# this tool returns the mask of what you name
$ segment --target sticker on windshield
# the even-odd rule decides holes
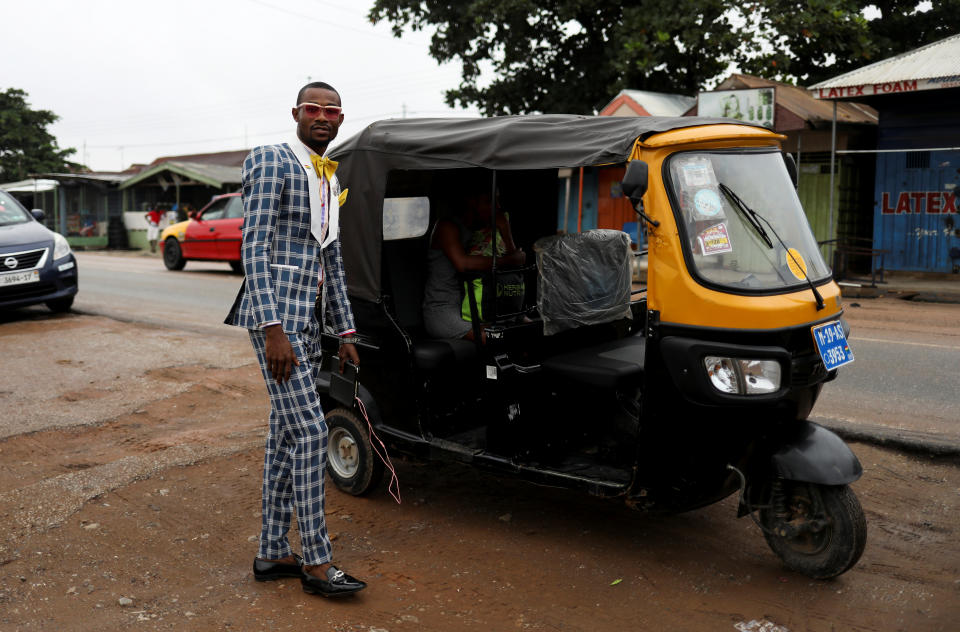
[[[807,277],[807,266],[801,253],[796,248],[790,248],[784,255],[786,264],[791,273],[799,280],[805,280]]]
[[[697,212],[702,218],[711,219],[716,218],[722,214],[722,205],[721,200],[717,192],[712,189],[701,189],[694,195],[694,205]]]
[[[705,160],[696,160],[682,164],[683,183],[686,188],[690,188],[703,187],[717,184],[717,182],[711,163]]]
[[[725,223],[720,223],[706,229],[698,235],[697,240],[700,247],[701,254],[705,256],[720,254],[733,251],[727,228]]]

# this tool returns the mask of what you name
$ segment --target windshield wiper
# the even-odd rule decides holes
[[[768,248],[773,248],[773,244],[768,234],[761,224],[756,213],[731,190],[728,186],[723,183],[719,183],[719,188],[729,199],[763,240]]]
[[[803,279],[807,283],[815,298],[817,311],[824,309],[825,305],[822,297],[807,274],[805,266],[801,265],[795,256],[780,237],[770,222],[748,206],[724,183],[719,183],[719,187],[741,213],[756,230],[759,235],[770,248],[774,247],[768,234],[761,224],[761,220],[767,225],[796,267],[803,275]]]

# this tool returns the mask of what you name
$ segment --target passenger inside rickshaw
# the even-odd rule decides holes
[[[538,270],[533,258],[535,243],[573,258],[572,266],[583,266],[582,253],[572,252],[569,245],[578,243],[589,248],[597,239],[609,240],[611,235],[582,234],[556,237],[558,192],[556,170],[497,171],[496,184],[499,207],[508,213],[511,241],[505,244],[505,255],[497,258],[498,274],[521,268],[523,272],[524,299],[505,313],[503,307],[491,318],[483,320],[494,341],[489,353],[512,353],[515,361],[537,364],[544,358],[588,346],[615,341],[642,329],[643,304],[634,303],[631,316],[628,296],[619,295],[613,309],[602,325],[569,324],[551,329],[548,323],[545,339],[543,316],[538,309],[538,290],[540,306],[549,309],[569,303],[570,285],[580,285],[583,295],[609,293],[610,277],[617,276],[616,283],[630,285],[632,257],[627,265],[626,280],[621,273],[623,260],[609,261],[608,250],[590,260],[599,265],[616,266],[612,275],[608,269],[591,270],[585,267],[566,270],[567,277],[552,285],[538,278]],[[428,207],[429,220],[411,238],[383,240],[382,272],[387,305],[411,342],[415,365],[427,371],[478,360],[477,345],[434,330],[424,320],[429,311],[420,309],[429,299],[429,260],[443,256],[437,249],[431,254],[431,239],[436,236],[436,227],[470,203],[469,213],[477,216],[478,224],[492,223],[494,217],[490,202],[494,172],[482,169],[399,171],[389,177],[385,199],[423,199]],[[461,289],[456,303],[464,319],[461,332],[472,331],[466,297]],[[629,237],[617,231],[608,231],[625,250],[629,254]],[[555,258],[549,261],[550,276],[557,267]],[[526,256],[509,256],[512,252],[526,252]],[[457,284],[462,289],[466,280],[461,276]],[[489,257],[478,261],[487,265]],[[518,266],[524,257],[527,265]],[[541,269],[545,259],[540,256]]]
[[[422,307],[428,282],[431,234],[447,212],[449,191],[479,200],[479,216],[495,221],[489,203],[493,172],[480,170],[406,171],[391,173],[385,195],[382,270],[383,306],[394,325],[382,327],[381,348],[393,346],[408,360],[426,394],[418,414],[420,432],[473,449],[488,449],[500,442],[511,455],[526,451],[525,460],[546,459],[539,435],[547,430],[553,438],[550,459],[570,459],[570,468],[592,467],[601,453],[594,453],[585,460],[562,447],[564,432],[595,433],[595,441],[571,438],[568,443],[579,448],[611,443],[619,431],[636,432],[636,425],[613,392],[634,390],[641,381],[644,350],[640,319],[631,319],[630,292],[632,257],[627,234],[617,231],[596,231],[565,236],[556,235],[559,196],[556,170],[496,172],[496,184],[502,208],[509,212],[512,237],[517,250],[526,250],[525,295],[520,313],[498,314],[485,324],[489,340],[483,345],[468,339],[440,339],[427,328]],[[537,303],[545,309],[563,312],[574,292],[608,294],[612,277],[617,277],[618,295],[607,323],[556,327],[557,319],[545,321]],[[414,199],[424,219],[416,230],[395,231],[404,238],[391,239],[394,204],[410,205]],[[609,406],[614,424],[564,428],[556,419],[588,415]],[[553,391],[581,392],[592,410],[575,411],[569,402],[537,394]],[[553,284],[538,278],[543,270],[552,279],[559,268],[566,268]],[[358,328],[369,334],[371,323],[358,312]],[[509,269],[498,256],[498,271]],[[508,431],[509,439],[497,440],[497,434]],[[542,270],[533,261],[536,246]],[[645,310],[634,305],[633,312],[642,316]],[[607,262],[609,252],[622,253]],[[608,267],[593,268],[586,260]],[[588,396],[595,390],[601,397]],[[519,423],[521,407],[524,421]]]
[[[514,243],[508,215],[498,201],[494,202],[483,178],[465,191],[451,190],[444,195],[429,240],[426,283],[424,293],[423,316],[426,333],[432,338],[473,340],[479,330],[482,343],[486,344],[486,332],[483,326],[473,327],[473,311],[477,312],[480,322],[484,321],[483,299],[484,287],[482,278],[464,280],[464,275],[492,273],[495,264],[502,270],[514,270],[523,266],[527,254]],[[500,295],[507,293],[514,298],[513,312],[522,312],[525,287],[521,272],[513,272],[513,284],[501,277],[493,280]],[[495,214],[495,230],[491,230],[491,214]]]

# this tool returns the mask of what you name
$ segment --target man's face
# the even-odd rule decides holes
[[[321,154],[325,151],[327,146],[336,136],[344,117],[341,112],[334,120],[329,120],[322,112],[314,116],[309,115],[304,108],[294,107],[292,111],[293,118],[297,123],[297,134],[301,141],[315,151]],[[304,92],[301,103],[307,103],[323,106],[341,106],[340,99],[336,92],[327,89],[317,88],[310,88]]]

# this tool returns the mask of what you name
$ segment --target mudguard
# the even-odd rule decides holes
[[[861,464],[856,456],[840,437],[823,427],[808,421],[800,423],[786,440],[778,451],[772,455],[772,461],[779,475],[785,479],[827,485],[842,485],[852,483],[861,477],[863,470]]]
[[[329,396],[331,379],[329,371],[318,371],[315,382],[318,394],[321,399],[321,404],[324,411],[331,410],[342,405]],[[362,383],[358,385],[357,395],[362,402],[371,423],[376,427],[382,423],[382,417],[379,408],[372,394]],[[358,408],[355,402],[353,408]]]

